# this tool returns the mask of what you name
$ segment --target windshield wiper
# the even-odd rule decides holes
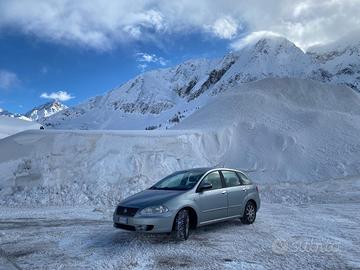
[[[167,190],[186,190],[186,188],[174,187],[163,187],[165,188],[160,188],[158,189]]]

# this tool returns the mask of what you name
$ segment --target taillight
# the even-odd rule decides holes
[[[256,190],[259,194],[259,190],[257,185],[256,188]]]

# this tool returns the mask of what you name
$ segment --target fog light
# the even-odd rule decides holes
[[[135,225],[136,229],[136,231],[146,231],[147,225]]]
[[[151,231],[154,227],[154,225],[135,225],[136,232],[137,231]]]

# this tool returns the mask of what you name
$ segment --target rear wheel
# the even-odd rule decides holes
[[[188,239],[190,226],[190,220],[188,210],[184,209],[183,209],[179,211],[175,218],[174,225],[174,236],[175,240],[180,240],[180,241]]]
[[[243,217],[241,219],[242,223],[247,224],[251,224],[255,221],[256,217],[256,206],[254,202],[250,201],[246,204],[244,211]]]

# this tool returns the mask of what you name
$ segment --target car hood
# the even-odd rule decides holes
[[[167,201],[172,199],[182,194],[187,191],[179,190],[145,190],[129,197],[122,201],[121,201],[119,205],[130,207],[139,208],[143,208],[151,206],[161,205]]]

